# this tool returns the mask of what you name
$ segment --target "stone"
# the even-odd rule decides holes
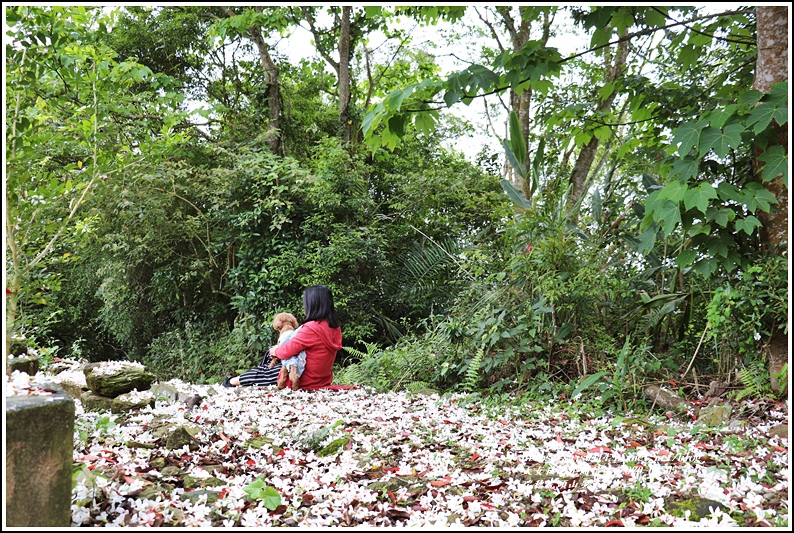
[[[17,371],[26,373],[31,376],[35,375],[38,371],[40,366],[39,358],[36,356],[21,355],[17,356],[9,356],[7,359],[6,374],[11,375],[15,370]]]
[[[711,515],[713,510],[720,510],[727,513],[729,510],[725,505],[717,501],[698,497],[695,497],[687,500],[677,501],[670,501],[666,502],[666,506],[671,514],[675,516],[684,517],[688,509],[690,512],[689,520],[696,522]]]
[[[127,393],[118,396],[112,399],[110,409],[112,413],[124,413],[138,409],[142,409],[148,406],[153,407],[155,406],[155,398],[149,394],[137,398],[133,396],[133,393]]]
[[[720,405],[716,405],[701,409],[698,416],[698,421],[703,423],[710,427],[715,427],[721,425],[730,418],[732,410],[730,405],[724,404]]]
[[[114,398],[98,395],[89,390],[85,392],[80,396],[80,400],[84,409],[87,411],[96,412],[109,411]]]
[[[80,399],[85,392],[89,392],[87,388],[84,385],[67,381],[60,381],[60,386],[74,398]]]
[[[192,490],[194,491],[185,492],[178,497],[184,501],[189,501],[194,504],[199,503],[202,499],[206,498],[206,503],[209,504],[216,502],[218,499],[219,491],[205,490]]]
[[[225,486],[227,483],[215,477],[199,478],[193,476],[185,475],[182,479],[184,489],[193,489],[209,487]]]
[[[6,397],[6,411],[5,438],[6,447],[5,468],[5,505],[4,514],[5,524],[10,527],[71,527],[72,466],[75,408],[74,399],[57,384],[46,384],[46,389],[56,391],[49,394],[14,395]]]
[[[87,387],[97,395],[113,398],[135,390],[142,391],[149,390],[156,377],[152,374],[146,371],[142,365],[135,363],[112,361],[88,364],[84,368]]]
[[[12,336],[9,339],[10,349],[9,353],[5,355],[19,356],[27,353],[27,341],[25,338]]]
[[[192,451],[198,450],[199,446],[197,441],[184,426],[180,426],[171,432],[167,437],[165,447],[168,449],[179,449],[186,446]]]

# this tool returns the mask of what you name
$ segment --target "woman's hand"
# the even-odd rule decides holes
[[[275,359],[277,359],[276,353],[276,346],[272,346],[269,351],[271,357]]]

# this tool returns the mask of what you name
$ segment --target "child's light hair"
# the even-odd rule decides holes
[[[277,331],[281,331],[284,326],[287,325],[291,326],[292,329],[297,329],[299,325],[295,316],[290,313],[286,312],[282,312],[275,315],[273,322],[273,326]]]

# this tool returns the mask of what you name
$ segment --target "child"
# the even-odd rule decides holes
[[[291,383],[291,389],[296,390],[299,386],[299,380],[305,368],[306,358],[306,352],[302,350],[299,354],[281,362],[282,364],[282,369],[278,376],[277,383],[277,388],[282,389],[286,387],[286,382],[288,376]],[[278,314],[274,317],[273,326],[279,332],[278,345],[282,344],[288,340],[296,333],[299,328],[296,318],[290,313],[283,312]],[[269,368],[273,368],[279,361],[277,357],[273,357]]]

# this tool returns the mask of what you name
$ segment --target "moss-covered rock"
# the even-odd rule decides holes
[[[21,355],[17,356],[11,356],[7,358],[6,374],[11,375],[15,370],[17,371],[26,373],[31,376],[35,375],[38,371],[40,366],[39,358],[35,356]]]
[[[686,517],[686,511],[690,512],[688,520],[696,522],[711,515],[714,510],[720,510],[727,512],[728,508],[721,503],[714,500],[706,499],[698,497],[694,497],[689,499],[672,502],[667,502],[666,507],[670,514],[682,518]]]
[[[80,400],[84,410],[94,412],[110,411],[113,399],[105,396],[98,395],[89,390],[80,395]]]
[[[179,449],[186,446],[192,451],[199,449],[199,443],[190,433],[186,427],[180,426],[171,432],[167,437],[165,445],[167,449]]]
[[[138,397],[133,395],[133,393],[127,393],[118,396],[112,399],[110,411],[113,413],[123,413],[144,408],[148,406],[154,407],[155,403],[154,397],[150,395],[142,396]]]
[[[86,378],[87,387],[97,395],[113,398],[135,390],[142,391],[149,390],[155,379],[154,375],[146,371],[142,365],[135,363],[113,361],[109,362],[93,363],[85,366],[83,370]]]

